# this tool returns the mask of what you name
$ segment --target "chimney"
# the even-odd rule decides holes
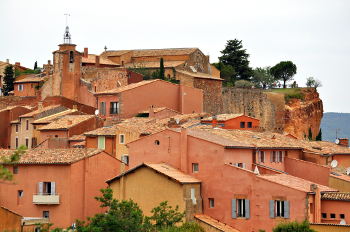
[[[321,221],[321,195],[320,188],[315,184],[311,184],[310,187],[310,191],[315,193],[315,197],[313,206],[314,208],[314,223],[320,223]]]
[[[86,59],[88,56],[88,48],[86,48],[88,47],[84,48],[84,53],[83,55]]]
[[[44,102],[40,101],[38,103],[38,108],[39,110],[43,109],[43,103]]]
[[[78,110],[78,108],[76,104],[73,105],[73,110],[76,111]]]
[[[95,58],[95,63],[96,67],[99,67],[100,63],[100,58],[101,57],[97,56]]]
[[[152,104],[149,108],[149,118],[154,117],[154,108]]]
[[[47,64],[50,65],[51,65],[51,60],[48,60]]]
[[[212,127],[215,128],[217,127],[218,121],[217,122],[217,118],[214,114],[214,116],[212,116]]]
[[[342,146],[349,147],[349,139],[347,138],[340,138],[338,139],[339,141],[339,145]]]
[[[188,173],[188,156],[187,152],[188,148],[187,133],[188,133],[186,128],[181,128],[180,135],[180,163],[181,171],[185,172],[183,173]]]
[[[167,127],[172,128],[179,128],[180,126],[179,125],[174,118],[170,118],[170,120],[168,122]]]
[[[15,62],[15,66],[20,66],[20,62]]]
[[[6,63],[9,64],[9,59],[6,59]]]
[[[67,123],[68,125],[72,125],[72,120],[68,120]]]

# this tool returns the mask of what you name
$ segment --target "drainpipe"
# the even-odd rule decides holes
[[[184,173],[188,173],[188,166],[187,168],[188,160],[188,152],[187,154],[188,140],[187,129],[185,128],[181,128],[180,137],[180,168]]]

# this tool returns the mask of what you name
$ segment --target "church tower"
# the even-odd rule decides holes
[[[53,52],[53,63],[54,67],[53,78],[53,87],[52,92],[54,96],[62,96],[79,102],[79,90],[81,74],[81,64],[82,54],[76,50],[76,45],[71,43],[71,35],[69,31],[69,27],[67,25],[64,34],[63,43],[59,45],[59,50]]]

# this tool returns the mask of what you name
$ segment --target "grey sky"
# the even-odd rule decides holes
[[[52,53],[62,41],[65,24],[64,12],[70,13],[69,23],[73,42],[78,45],[78,49],[82,51],[84,47],[89,47],[89,52],[98,54],[102,52],[105,45],[110,49],[163,48],[176,47],[197,47],[210,56],[212,63],[216,61],[227,40],[236,38],[241,40],[250,55],[251,67],[272,66],[282,60],[291,60],[298,66],[298,73],[295,78],[300,86],[304,86],[307,77],[312,76],[321,80],[324,86],[319,89],[324,103],[325,112],[350,112],[350,74],[350,0],[265,0],[189,1],[141,0],[137,1],[103,0],[0,0],[0,60],[20,61],[24,66],[32,67],[36,59],[40,66],[52,57]]]

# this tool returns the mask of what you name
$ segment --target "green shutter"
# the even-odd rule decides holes
[[[98,148],[101,149],[105,149],[105,136],[98,136]]]
[[[250,217],[250,200],[246,199],[245,200],[245,218],[249,219]]]

